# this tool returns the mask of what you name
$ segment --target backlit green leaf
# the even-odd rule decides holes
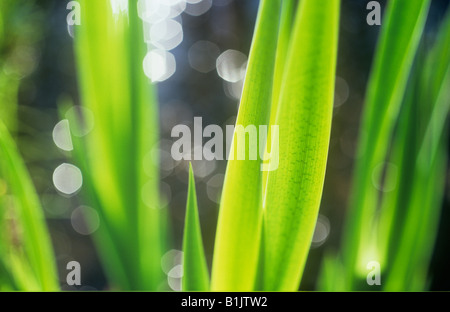
[[[143,63],[147,48],[144,42],[143,25],[138,15],[137,0],[128,0],[124,6],[118,2],[105,0],[91,1],[83,0],[81,4],[82,24],[76,27],[75,41],[82,105],[93,114],[95,124],[93,130],[83,138],[84,156],[75,151],[78,163],[85,165],[91,203],[98,209],[104,231],[98,235],[99,245],[105,239],[107,247],[99,246],[106,269],[115,285],[124,289],[145,290],[157,290],[164,278],[160,265],[165,236],[159,197],[159,160],[156,151],[159,133],[158,118],[155,90],[144,73]]]
[[[10,260],[2,259],[12,271],[19,290],[32,291],[56,291],[59,287],[53,251],[42,208],[30,177],[14,142],[4,124],[0,121],[0,178],[7,188],[11,196],[12,202],[7,206],[4,201],[0,202],[0,206],[2,210],[7,208],[11,209],[8,227],[1,229],[9,231],[9,233],[2,233],[0,241],[1,250],[5,252],[4,256]]]
[[[183,246],[183,291],[209,291],[209,276],[204,251],[199,218],[198,212],[197,199],[194,176],[192,166],[190,164],[189,183],[188,196],[187,201],[185,222]]]
[[[258,259],[261,230],[262,211],[261,207],[262,189],[262,184],[261,159],[249,160],[249,150],[256,151],[259,155],[259,147],[265,148],[265,143],[251,144],[259,140],[253,138],[248,140],[238,139],[239,135],[235,130],[230,156],[234,156],[229,158],[221,200],[212,271],[212,291],[249,291],[253,289],[255,281]],[[255,127],[254,131],[258,131],[260,125],[267,125],[269,121],[269,114],[271,103],[272,88],[281,2],[277,0],[262,0],[258,17],[249,59],[248,69],[236,125],[236,129],[250,127]],[[246,151],[246,160],[238,160],[236,154],[240,148]],[[242,129],[241,138],[247,136]]]
[[[381,183],[381,175],[375,176],[375,186],[373,182],[374,171],[384,164],[394,128],[403,98],[411,68],[424,27],[430,1],[412,1],[402,0],[389,2],[384,19],[368,89],[360,133],[358,150],[359,155],[354,174],[352,194],[347,222],[344,228],[343,247],[342,254],[344,267],[346,271],[347,289],[351,289],[354,276],[359,274],[364,279],[367,272],[367,262],[380,260],[376,248],[376,237],[374,226],[374,221],[378,200],[379,192],[376,186]]]
[[[291,46],[287,56],[286,73],[281,90],[281,96],[275,124],[279,126],[279,168],[269,172],[264,204],[265,214],[265,238],[264,289],[278,291],[294,291],[298,289],[317,218],[324,180],[331,126],[334,92],[338,39],[339,9],[340,1],[332,0],[324,2],[312,0],[302,0],[299,5],[295,23]]]

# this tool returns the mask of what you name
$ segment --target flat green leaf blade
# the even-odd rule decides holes
[[[391,272],[386,286],[386,290],[423,290],[424,285],[417,283],[413,286],[420,289],[413,289],[411,282],[414,278],[416,270],[426,271],[432,249],[429,247],[433,245],[437,229],[437,219],[440,213],[441,202],[444,193],[445,179],[445,161],[443,156],[445,147],[443,138],[447,138],[445,126],[450,108],[450,92],[447,87],[450,83],[450,62],[448,62],[445,78],[441,81],[439,93],[422,143],[418,154],[414,170],[415,176],[413,182],[409,211],[405,218],[404,225],[399,236],[399,247],[393,261]]]
[[[279,127],[279,169],[269,172],[265,203],[265,245],[264,290],[293,291],[298,289],[301,277],[308,253],[318,213],[324,180],[331,126],[334,92],[338,39],[339,9],[340,1],[336,0],[327,1],[303,0],[299,5],[291,47],[288,57],[287,72],[282,89],[281,100],[276,123]]]
[[[10,191],[14,198],[14,207],[19,229],[22,231],[21,238],[21,244],[23,244],[27,259],[41,291],[55,291],[59,289],[54,255],[42,208],[32,182],[21,157],[18,152],[14,142],[3,123],[0,121],[0,172],[2,173]]]
[[[293,25],[295,14],[296,0],[283,0],[282,5],[279,34],[278,38],[273,86],[272,99],[272,103],[270,115],[270,125],[274,125],[276,118],[279,105],[281,90],[287,62],[288,51],[292,41],[291,40],[293,29]],[[272,137],[268,134],[268,141]]]
[[[137,289],[138,280],[139,257],[136,250],[138,241],[136,230],[136,225],[132,225],[131,218],[136,215],[135,196],[129,198],[128,206],[128,213],[125,209],[126,202],[123,194],[128,192],[126,187],[122,188],[119,182],[123,179],[134,184],[134,179],[121,176],[120,167],[116,160],[120,158],[125,159],[124,152],[129,152],[133,148],[123,146],[125,137],[129,132],[129,126],[125,123],[130,120],[129,101],[126,97],[129,93],[127,81],[129,76],[126,72],[126,39],[124,35],[126,15],[122,14],[114,16],[109,1],[102,0],[96,1],[86,1],[82,0],[81,7],[82,24],[76,28],[75,39],[75,49],[77,60],[77,67],[80,90],[80,96],[83,107],[91,111],[94,118],[95,124],[93,131],[84,137],[85,155],[79,154],[80,151],[75,151],[76,160],[79,165],[85,162],[84,168],[90,170],[83,173],[88,179],[85,190],[85,194],[89,192],[93,194],[90,199],[96,198],[98,202],[89,202],[98,210],[101,217],[100,222],[106,226],[99,234],[103,235],[106,231],[110,235],[119,260],[111,253],[102,256],[111,285],[124,289]],[[115,79],[122,76],[121,84]],[[123,267],[115,268],[119,262]],[[124,270],[126,274],[117,274]],[[108,250],[103,247],[99,251]]]
[[[201,230],[198,212],[197,200],[194,176],[192,166],[190,165],[189,181],[188,196],[187,201],[185,223],[183,245],[183,268],[182,291],[209,291],[209,276],[201,234]]]
[[[120,3],[106,0],[90,1],[82,0],[82,25],[76,27],[75,41],[82,105],[91,111],[95,120],[95,127],[84,139],[90,182],[95,201],[108,228],[109,242],[113,243],[116,250],[115,256],[105,255],[104,260],[111,258],[108,272],[116,270],[127,274],[113,274],[114,283],[125,289],[144,290],[157,290],[164,278],[160,265],[165,237],[162,214],[160,210],[158,157],[153,153],[159,136],[158,115],[154,88],[144,73],[143,62],[147,49],[144,40],[142,22],[138,15],[137,0],[131,0]],[[123,266],[119,269],[113,267],[119,264]],[[78,162],[85,161],[78,156]]]
[[[435,44],[426,56],[417,59],[412,73],[413,77],[410,81],[401,113],[396,136],[393,142],[393,150],[390,162],[396,166],[389,166],[385,176],[397,183],[395,190],[384,195],[381,210],[379,229],[380,243],[380,256],[387,269],[395,262],[394,258],[399,256],[399,247],[402,229],[408,217],[418,213],[422,210],[418,204],[410,201],[413,199],[417,200],[413,194],[413,181],[420,176],[415,168],[418,154],[426,132],[427,126],[433,124],[438,130],[434,133],[437,138],[441,137],[442,122],[446,119],[432,120],[433,110],[444,104],[444,108],[439,110],[438,114],[434,113],[435,117],[445,117],[447,114],[444,101],[437,102],[441,90],[446,90],[445,74],[450,66],[450,10],[440,28]],[[439,204],[435,205],[431,204],[426,205],[428,213],[423,219],[425,224],[426,219],[435,220],[431,215],[439,215]],[[441,180],[430,176],[428,181],[422,181],[423,185],[434,185],[435,192],[432,197],[439,197],[440,184],[435,181]],[[422,259],[427,254],[426,247],[421,254]],[[435,171],[442,170],[443,166],[437,165]],[[433,227],[429,226],[427,232],[432,233]],[[432,148],[426,147],[431,155],[433,152]],[[401,279],[397,279],[397,285],[402,283]],[[430,174],[434,170],[426,169]],[[434,235],[425,234],[426,238]],[[403,281],[407,285],[411,285],[407,281]],[[440,176],[437,171],[434,176]],[[429,245],[434,245],[431,239]],[[419,249],[419,243],[414,246]]]
[[[291,41],[294,17],[295,17],[295,9],[297,2],[296,0],[284,0],[282,3],[280,23],[275,65],[274,73],[273,86],[272,99],[270,111],[270,118],[267,139],[267,146],[271,146],[272,142],[272,127],[275,123],[279,106],[282,83],[285,75],[285,70],[287,61],[287,57]],[[270,150],[266,149],[263,161],[264,165],[269,165],[270,161]],[[266,186],[268,171],[263,171],[263,190],[265,190]]]
[[[143,62],[147,52],[147,47],[144,43],[143,23],[138,14],[137,0],[129,0],[129,34],[128,43],[129,47],[130,87],[130,102],[133,106],[132,117],[131,139],[134,138],[135,150],[135,163],[134,167],[137,189],[135,193],[138,199],[137,220],[138,228],[141,280],[141,289],[158,289],[166,277],[161,269],[160,260],[166,250],[167,243],[167,236],[168,220],[165,216],[167,208],[162,205],[164,198],[160,198],[159,154],[153,151],[158,148],[159,136],[159,115],[156,88],[145,75],[143,68]]]
[[[393,130],[403,98],[408,78],[425,23],[430,1],[413,1],[401,0],[389,2],[383,23],[372,74],[369,83],[365,110],[363,114],[358,150],[359,157],[354,174],[352,196],[344,233],[342,254],[348,283],[347,288],[351,290],[354,274],[364,277],[367,273],[366,266],[369,261],[377,261],[378,257],[374,248],[373,223],[378,200],[378,191],[374,185],[372,179],[376,167],[382,165],[386,158],[388,146],[390,145]]]
[[[246,160],[229,159],[225,179],[221,202],[215,245],[212,273],[212,291],[251,291],[254,286],[258,260],[262,210],[261,206],[262,188],[261,160],[249,160],[249,148],[258,151],[258,147],[250,144],[245,144],[246,139],[236,139],[239,135],[235,132],[230,155],[235,155],[240,148],[246,151]],[[280,0],[262,0],[252,46],[250,53],[248,69],[239,111],[236,128],[256,127],[256,132],[260,125],[267,125],[269,121],[270,102],[272,89],[274,66],[281,5]],[[240,146],[235,149],[235,144]]]

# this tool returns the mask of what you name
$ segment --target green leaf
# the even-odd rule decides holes
[[[332,0],[324,2],[312,0],[302,0],[299,6],[294,28],[293,39],[288,55],[288,61],[281,91],[280,105],[275,124],[279,126],[279,168],[269,172],[264,206],[265,212],[265,239],[264,290],[283,291],[294,291],[298,289],[316,223],[323,187],[330,135],[333,106],[338,39],[339,11],[340,0]]]
[[[190,165],[189,184],[186,212],[183,245],[183,282],[182,291],[209,291],[209,276],[201,234],[201,230],[198,212],[197,200],[194,176],[192,165]]]
[[[378,191],[372,182],[374,170],[385,162],[393,131],[403,98],[408,78],[425,23],[430,1],[402,1],[389,1],[385,16],[367,93],[366,105],[363,114],[358,150],[359,157],[354,173],[352,196],[344,233],[342,254],[344,266],[346,271],[347,289],[352,289],[355,276],[365,277],[367,263],[373,260],[378,261],[379,256],[375,247],[374,222],[375,213],[378,203]]]
[[[258,151],[259,144],[247,144],[245,138],[245,132],[241,137],[235,130],[230,155],[227,168],[221,201],[214,253],[212,273],[212,291],[249,291],[253,289],[255,281],[257,267],[262,215],[261,203],[262,187],[261,160],[249,160],[249,150]],[[250,53],[248,69],[236,125],[236,130],[240,127],[256,127],[256,132],[260,125],[267,125],[269,120],[270,101],[271,97],[278,30],[281,4],[279,0],[262,0],[260,7],[254,37]],[[239,149],[245,150],[246,160],[237,160],[236,153]]]
[[[131,290],[157,290],[164,278],[160,265],[166,238],[164,221],[159,196],[159,160],[156,152],[159,132],[156,92],[145,75],[142,64],[147,51],[143,34],[143,25],[138,15],[137,0],[129,0],[127,10],[112,9],[118,3],[106,0],[91,1],[83,0],[81,4],[82,24],[76,27],[75,44],[82,106],[93,114],[95,125],[92,131],[75,144],[76,161],[83,169],[88,189],[84,192],[98,211],[105,229],[97,236],[98,244],[106,270],[109,274],[111,282],[122,289]],[[83,128],[83,121],[82,117],[77,126],[73,121],[70,127]]]
[[[380,240],[379,244],[380,254],[389,276],[387,285],[392,291],[394,284],[397,290],[403,290],[412,285],[410,276],[419,276],[411,271],[407,277],[405,267],[413,267],[418,271],[426,272],[431,253],[437,226],[441,203],[443,185],[442,181],[445,164],[438,160],[429,159],[429,166],[422,172],[417,162],[420,149],[426,149],[431,157],[446,158],[439,155],[444,153],[435,149],[446,149],[442,141],[439,145],[432,144],[430,140],[442,140],[443,123],[448,113],[448,108],[445,98],[446,86],[449,82],[445,81],[450,64],[450,10],[441,26],[433,48],[426,56],[418,57],[406,95],[399,121],[397,133],[393,142],[393,150],[390,162],[396,166],[389,166],[386,175],[389,179],[398,180],[395,190],[386,194],[382,202],[379,229]],[[418,232],[416,227],[412,233],[404,233],[405,226],[412,217],[421,220],[421,225],[424,230],[421,236],[417,237],[414,246],[410,251],[415,250],[419,251],[417,256],[405,254],[403,248],[410,243],[404,240],[412,240]],[[421,197],[415,196],[415,179],[419,179],[421,184],[428,191],[420,190]],[[400,257],[404,261],[409,258],[408,264],[401,267],[392,268],[393,264],[398,263]],[[423,290],[425,286],[425,280],[415,286],[419,290]],[[432,125],[435,131],[426,130]],[[424,240],[428,243],[417,243]],[[420,258],[425,260],[416,261]],[[427,145],[423,146],[428,141]]]
[[[56,268],[53,251],[42,208],[30,177],[14,142],[4,124],[0,121],[0,171],[1,177],[6,183],[8,189],[13,198],[12,207],[12,217],[9,221],[15,224],[14,228],[9,228],[15,233],[9,233],[10,239],[4,242],[4,234],[0,243],[4,248],[8,248],[7,258],[9,258],[8,268],[12,270],[12,275],[21,290],[55,291],[59,288]],[[21,274],[25,272],[30,274]]]
[[[376,243],[380,262],[384,269],[384,275],[389,269],[389,264],[392,264],[392,258],[397,253],[399,241],[398,234],[401,230],[410,205],[411,183],[414,179],[414,168],[420,143],[423,136],[421,129],[428,120],[424,123],[424,115],[421,116],[420,111],[419,104],[417,100],[422,70],[419,64],[423,62],[423,56],[419,53],[412,71],[399,116],[388,162],[383,169],[386,171],[383,185],[387,185],[389,192],[385,192],[382,197],[380,211],[377,220],[377,239]]]
[[[448,52],[448,37],[450,33],[450,12],[441,29],[436,46],[429,55],[427,64],[432,69],[425,74],[419,89],[424,96],[419,99],[427,99],[427,106],[430,113],[425,115],[426,126],[423,134],[419,136],[417,151],[414,164],[410,169],[414,174],[414,180],[408,181],[410,185],[410,197],[408,202],[409,206],[401,228],[396,230],[397,242],[396,253],[391,257],[392,267],[386,285],[386,290],[423,290],[426,284],[426,274],[434,244],[444,192],[446,160],[446,144],[448,140],[446,123],[450,107],[450,92],[447,87],[450,83],[450,56]],[[416,111],[416,115],[423,116],[420,111]],[[416,125],[412,124],[411,129]]]
[[[272,146],[272,127],[275,123],[279,106],[282,85],[286,67],[287,60],[287,56],[291,42],[293,22],[295,15],[295,8],[297,4],[297,0],[285,0],[282,2],[281,17],[279,31],[275,64],[273,83],[272,101],[270,111],[270,119],[267,137],[267,146]],[[270,159],[269,150],[265,149],[265,156],[263,160],[263,165],[269,165]],[[265,190],[267,181],[268,171],[263,171],[263,190]]]

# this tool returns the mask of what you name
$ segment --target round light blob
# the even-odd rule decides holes
[[[178,5],[182,3],[186,4],[186,0],[162,0],[164,1],[166,5],[173,6],[174,6]]]
[[[244,79],[245,77],[247,60],[247,56],[241,52],[234,50],[230,49],[221,54],[218,58],[216,62],[217,71],[220,77],[226,81],[234,83]]]
[[[327,217],[323,216],[324,215],[319,215],[318,218],[316,225],[315,230],[312,241],[312,245],[310,245],[314,248],[316,248],[320,246],[325,242],[329,235],[330,231],[330,223]]]
[[[93,112],[89,109],[85,107],[81,106],[72,106],[66,113],[65,117],[69,120],[75,120],[78,124],[70,126],[70,131],[74,136],[78,137],[82,137],[87,135],[93,130],[95,122],[94,121],[94,116]]]
[[[182,279],[180,278],[176,278],[168,277],[168,284],[171,290],[174,291],[178,292],[182,290]]]
[[[204,14],[210,10],[212,6],[212,0],[186,0],[187,4],[184,12],[192,16],[199,16]]]
[[[128,12],[128,0],[110,0],[111,5],[114,16],[122,13],[127,14]]]
[[[183,31],[182,27],[180,23],[172,19],[166,19],[162,21],[151,26],[150,33],[151,43],[156,47],[162,50],[170,51],[178,46],[183,40]]]
[[[161,267],[164,273],[167,274],[171,271],[173,267],[182,263],[183,253],[182,251],[174,249],[172,249],[164,254],[161,259]]]
[[[220,203],[220,197],[223,184],[224,180],[224,175],[222,174],[216,174],[208,180],[206,187],[207,193],[207,195],[210,200],[216,203]]]
[[[170,288],[174,291],[181,291],[182,289],[183,266],[182,264],[181,264],[176,264],[168,273],[168,283]]]
[[[82,186],[83,181],[82,174],[79,168],[70,164],[64,163],[55,169],[53,176],[53,182],[56,189],[60,192],[66,195],[72,195],[76,193]]]
[[[144,59],[143,65],[146,76],[151,79],[152,82],[161,82],[166,80],[174,74],[176,70],[176,63],[174,55],[169,52],[160,49],[156,49],[148,52]]]
[[[218,46],[212,42],[206,41],[199,41],[192,45],[188,52],[188,57],[190,66],[194,69],[202,73],[207,73],[213,71],[216,67],[216,61],[220,54],[220,50]]]
[[[213,173],[216,169],[217,165],[215,160],[211,160],[211,161],[204,159],[200,160],[192,160],[192,165],[194,169],[194,174],[197,178],[203,179],[207,177]],[[199,146],[195,147],[193,151],[194,155],[198,152],[198,154],[203,153],[203,147]],[[184,171],[188,172],[189,170],[189,166],[186,166]]]
[[[90,207],[84,206],[80,206],[73,211],[71,217],[71,224],[75,231],[82,235],[90,235],[96,231],[99,228],[100,222],[99,216],[96,210]]]
[[[175,18],[179,16],[185,11],[186,7],[186,2],[183,0],[174,0],[172,5],[171,3],[170,6],[170,12],[168,16],[168,18]]]
[[[224,91],[226,96],[233,100],[240,100],[242,95],[244,84],[244,80],[241,80],[237,82],[232,82],[224,81],[223,84]]]
[[[174,278],[182,278],[183,276],[183,265],[181,264],[177,264],[179,265],[175,265],[168,273],[168,276]]]
[[[336,77],[335,90],[335,94],[334,107],[338,107],[342,105],[348,100],[350,93],[349,85],[348,84],[346,80],[340,77]]]
[[[152,23],[156,23],[161,21],[169,17],[171,11],[171,7],[163,2],[166,0],[138,0],[138,13],[140,18],[145,22]]]
[[[69,122],[66,118],[56,124],[53,130],[52,134],[53,140],[56,146],[61,149],[65,151],[71,151],[73,150],[73,146],[70,131]]]

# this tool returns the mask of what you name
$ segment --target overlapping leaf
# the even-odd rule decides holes
[[[154,151],[158,138],[157,107],[153,88],[144,74],[142,64],[146,51],[143,35],[143,25],[138,16],[136,0],[127,1],[125,8],[115,1],[81,1],[82,25],[76,28],[75,42],[82,103],[84,107],[92,112],[95,122],[94,129],[83,140],[74,138],[78,164],[82,165],[89,189],[91,203],[98,209],[101,216],[101,232],[97,237],[105,266],[115,285],[124,289],[157,290],[162,280],[160,261],[165,236],[159,197],[158,155]],[[82,117],[78,123],[73,120],[71,127],[82,127]]]
[[[376,55],[368,88],[359,141],[359,158],[355,169],[348,220],[344,232],[342,256],[346,273],[347,289],[351,289],[355,277],[358,273],[365,277],[367,272],[366,267],[368,262],[379,260],[376,248],[376,237],[374,226],[374,221],[378,200],[378,191],[372,182],[373,172],[386,161],[386,157],[412,65],[424,27],[430,1],[393,1],[389,2],[380,37]],[[382,184],[381,179],[375,184]]]
[[[190,164],[189,182],[189,186],[186,211],[183,246],[183,291],[209,291],[209,277],[201,234],[200,222],[199,220],[195,182],[192,166]]]
[[[253,289],[255,281],[257,267],[262,215],[261,203],[262,193],[261,159],[249,160],[250,150],[259,152],[261,146],[264,152],[265,142],[254,144],[255,140],[246,141],[243,128],[254,127],[258,130],[260,125],[268,125],[271,101],[273,77],[281,2],[277,0],[262,0],[252,46],[250,53],[248,69],[236,125],[236,129],[241,128],[242,137],[235,131],[227,168],[221,202],[216,238],[212,274],[212,291],[248,291]],[[246,160],[238,160],[238,150],[245,150]]]
[[[2,230],[0,241],[0,254],[4,270],[11,272],[12,283],[11,287],[19,290],[30,291],[55,291],[59,289],[54,255],[42,208],[30,177],[14,142],[4,124],[0,121],[0,182],[11,197],[8,203],[0,194],[0,202]]]
[[[279,168],[269,172],[264,204],[265,230],[265,250],[263,286],[265,290],[294,291],[298,288],[308,253],[318,213],[324,180],[330,134],[333,105],[338,38],[339,10],[340,1],[335,0],[324,2],[302,0],[299,5],[290,47],[287,57],[286,71],[281,88],[281,95],[275,125],[279,126]]]

